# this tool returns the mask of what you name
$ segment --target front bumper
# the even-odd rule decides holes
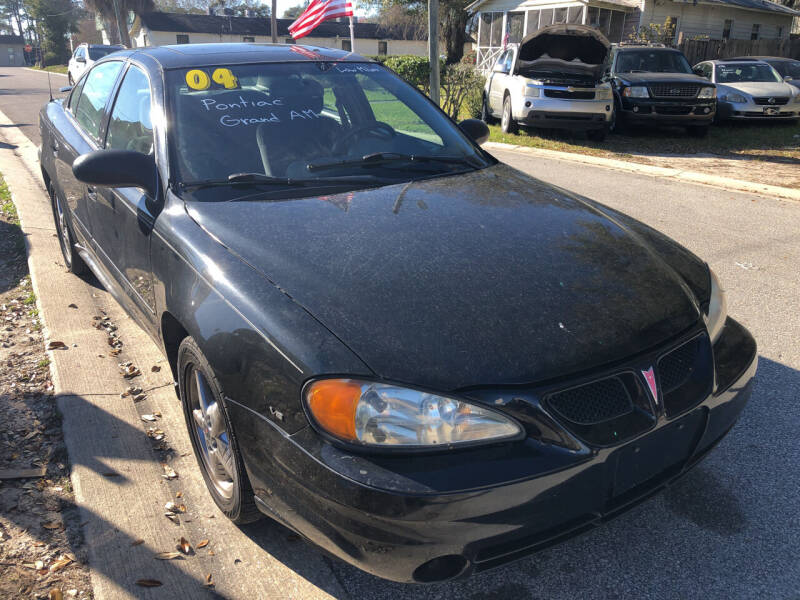
[[[653,427],[641,435],[612,446],[595,447],[552,438],[552,444],[534,440],[446,453],[412,456],[360,455],[331,446],[308,427],[289,437],[235,402],[230,405],[231,413],[260,509],[331,553],[375,575],[400,582],[433,582],[482,571],[524,556],[594,528],[636,505],[682,476],[720,441],[734,424],[749,397],[756,368],[756,345],[751,335],[730,318],[714,348],[715,391],[688,410],[672,418],[660,413]],[[486,398],[522,406],[523,391],[493,391]]]
[[[613,100],[576,100],[557,98],[540,97],[536,98],[524,97],[523,110],[520,122],[526,125],[539,128],[548,128],[578,130],[585,130],[602,129],[610,123],[613,110]]]
[[[658,125],[697,126],[709,125],[715,116],[716,104],[715,99],[702,100],[698,99],[674,100],[663,100],[647,98],[637,98],[621,97],[618,119],[631,123]]]
[[[791,102],[785,105],[777,106],[770,106],[758,105],[753,102],[739,103],[724,102],[720,101],[718,104],[718,115],[719,119],[770,121],[792,120],[800,118],[800,104]]]

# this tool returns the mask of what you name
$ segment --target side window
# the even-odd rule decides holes
[[[145,154],[149,154],[153,147],[153,134],[150,113],[150,104],[151,96],[149,82],[145,74],[135,66],[131,65],[124,78],[116,98],[108,127],[106,146],[107,149],[131,150]]]
[[[510,52],[511,51],[505,51],[500,55],[494,68],[495,72],[503,73],[507,72],[506,64],[507,58]]]
[[[189,35],[187,34],[176,34],[176,43],[179,44],[188,44],[189,42]]]
[[[388,42],[384,41],[379,41],[378,44],[378,54],[379,56],[383,56],[387,55],[388,51]]]
[[[101,63],[95,67],[87,74],[81,95],[78,101],[75,115],[78,122],[90,136],[99,141],[100,128],[105,107],[123,63],[119,61]]]
[[[74,113],[80,97],[86,79],[85,77],[80,79],[78,83],[74,87],[68,99],[67,106],[70,111]]]

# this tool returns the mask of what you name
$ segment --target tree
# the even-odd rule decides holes
[[[300,16],[307,6],[303,4],[299,4],[286,9],[283,14],[281,18],[288,18],[295,19]]]
[[[439,0],[439,16],[440,42],[444,43],[447,64],[452,64],[457,62],[462,58],[469,15],[465,9],[471,0]],[[415,37],[411,39],[427,39],[427,0],[367,0],[367,4],[378,11],[378,22],[392,28],[402,27],[409,31],[413,28],[419,27],[422,37]]]
[[[51,63],[55,62],[65,63],[69,54],[67,46],[67,33],[77,32],[77,23],[82,14],[80,6],[70,0],[26,0],[26,5],[28,16],[33,21],[40,34],[42,49],[46,62]]]
[[[155,8],[154,0],[84,0],[86,7],[98,14],[103,22],[104,28],[112,44],[121,44],[127,47],[131,46],[127,16],[130,12],[137,16],[144,12],[152,12]]]
[[[225,8],[233,10],[234,16],[247,16],[248,10],[255,14],[255,16],[262,18],[267,18],[270,14],[270,10],[269,5],[263,4],[257,0],[241,0],[237,2],[221,0],[155,0],[155,9],[164,12],[198,14],[206,14],[209,8],[215,9],[216,13],[222,15]]]

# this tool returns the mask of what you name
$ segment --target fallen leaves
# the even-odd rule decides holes
[[[144,543],[144,540],[140,538],[133,541],[130,545],[132,546],[136,546],[140,545]]]
[[[144,414],[140,417],[143,421],[150,422],[155,422],[158,418],[162,417],[160,413],[156,412],[157,413],[149,414]]]
[[[54,341],[50,341],[47,345],[47,350],[53,350],[62,348],[66,349],[68,347],[67,346],[63,341],[59,341],[55,340]]]
[[[151,367],[151,372],[159,372],[161,369],[161,367],[157,365],[155,365]]]
[[[181,554],[178,552],[161,552],[154,555],[154,558],[158,560],[171,560],[181,558]]]
[[[201,540],[197,545],[197,548],[200,549],[205,547],[209,544],[209,540],[207,539],[203,539],[205,540]]]
[[[162,582],[154,579],[140,579],[136,581],[136,585],[143,587],[159,587],[163,585]]]
[[[63,600],[63,595],[61,589],[57,588],[53,588],[49,591],[48,596],[48,600]]]
[[[162,474],[162,477],[168,480],[178,479],[178,475],[169,465],[165,463],[160,463],[164,471],[164,474]]]
[[[130,361],[123,363],[119,363],[119,368],[122,375],[127,379],[131,379],[140,375],[141,375],[141,371],[134,365]]]
[[[42,527],[49,530],[53,530],[62,528],[62,524],[60,522],[56,521],[50,521],[52,522],[48,522],[42,523]]]
[[[59,571],[74,561],[74,558],[68,555],[63,555],[53,562],[49,567],[49,571],[53,573]]]
[[[212,574],[210,573],[206,576],[206,580],[204,584],[204,587],[214,587],[214,583],[212,579]]]
[[[179,541],[178,546],[182,553],[189,555],[192,551],[192,547],[190,543],[182,536]]]

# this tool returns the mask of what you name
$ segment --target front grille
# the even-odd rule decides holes
[[[694,84],[659,84],[655,85],[649,86],[650,95],[657,98],[674,98],[678,97],[683,98],[693,98],[697,96],[699,90],[699,86]]]
[[[546,97],[563,99],[584,100],[592,100],[595,96],[594,90],[575,90],[545,89],[544,94]]]
[[[697,405],[710,394],[713,384],[713,361],[711,347],[708,336],[703,334],[684,343],[660,358],[657,365],[658,373],[665,411],[668,417],[673,417]]]
[[[788,104],[789,98],[787,97],[754,97],[755,104],[760,105],[769,105],[780,106]],[[771,98],[774,101],[770,102]]]
[[[627,414],[633,411],[633,403],[626,387],[618,377],[611,377],[578,387],[553,394],[548,399],[548,403],[553,410],[565,419],[579,425],[592,425],[609,421]]]

